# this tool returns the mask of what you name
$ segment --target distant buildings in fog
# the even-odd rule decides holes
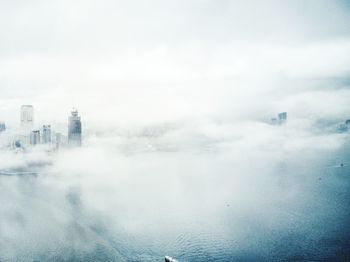
[[[282,113],[278,113],[277,117],[274,117],[270,119],[270,124],[274,126],[278,126],[283,125],[287,123],[287,112],[280,112]],[[338,132],[342,133],[350,131],[350,119],[348,119],[344,122],[333,125],[330,127],[333,131],[334,132]]]
[[[282,125],[286,124],[287,120],[287,112],[280,112],[282,113],[278,113],[277,117],[275,117],[271,118],[270,123],[272,125]]]
[[[13,138],[10,138],[8,146],[12,147],[14,149],[20,149],[24,150],[29,146],[44,145],[47,149],[51,150],[55,148],[58,149],[67,145],[67,141],[70,147],[74,147],[81,146],[82,142],[82,135],[81,120],[77,110],[73,109],[69,117],[68,124],[68,137],[58,132],[53,133],[52,129],[50,124],[43,125],[41,129],[34,129],[34,107],[31,105],[22,105],[20,109],[20,128],[17,133],[12,134]],[[0,133],[4,132],[6,129],[5,123],[0,121]]]

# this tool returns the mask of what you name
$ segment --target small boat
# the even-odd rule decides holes
[[[179,261],[171,257],[167,256],[165,256],[165,262],[179,262]]]

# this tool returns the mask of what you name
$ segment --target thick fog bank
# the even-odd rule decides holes
[[[41,169],[36,176],[1,176],[0,252],[2,260],[10,259],[27,260],[157,261],[167,254],[178,258],[183,261],[276,260],[310,260],[344,258],[349,250],[349,228],[346,222],[349,216],[349,177],[348,134],[330,133],[316,134],[308,129],[298,129],[255,122],[240,122],[233,124],[203,122],[198,130],[192,125],[166,129],[156,136],[146,134],[131,136],[111,135],[107,137],[91,136],[83,148],[61,151],[56,154],[43,156],[37,152],[24,154],[2,153],[2,159],[7,158],[5,168],[14,168],[43,159],[49,164]]]

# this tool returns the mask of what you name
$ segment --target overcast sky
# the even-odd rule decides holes
[[[250,117],[267,118],[276,111],[294,110],[284,102],[299,93],[317,89],[337,95],[333,89],[347,87],[350,68],[350,50],[349,1],[324,0],[320,1],[232,1],[226,0],[160,1],[106,1],[1,1],[0,16],[0,118],[12,125],[18,124],[19,108],[22,103],[35,105],[36,122],[65,122],[71,107],[76,106],[80,111],[84,120],[92,126],[133,123],[141,124],[157,122],[173,121],[196,117]],[[348,96],[346,91],[342,90],[338,98]],[[344,115],[344,109],[334,113]]]

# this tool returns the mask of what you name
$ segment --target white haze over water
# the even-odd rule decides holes
[[[349,1],[211,1],[207,0],[179,1],[104,1],[0,1],[0,121],[5,121],[9,130],[14,131],[19,125],[19,109],[22,104],[34,104],[35,125],[51,124],[53,129],[65,133],[69,111],[73,106],[77,107],[82,118],[84,138],[82,148],[47,154],[38,149],[26,154],[0,151],[0,166],[1,170],[40,168],[38,176],[0,176],[0,261],[161,261],[165,255],[177,257],[181,261],[250,261],[346,259],[350,245],[348,220],[349,216],[349,133],[336,133],[336,126],[350,117],[350,92],[349,88],[350,52]],[[271,126],[268,119],[283,111],[289,112],[287,126]],[[2,133],[0,137],[1,144],[9,138]]]

